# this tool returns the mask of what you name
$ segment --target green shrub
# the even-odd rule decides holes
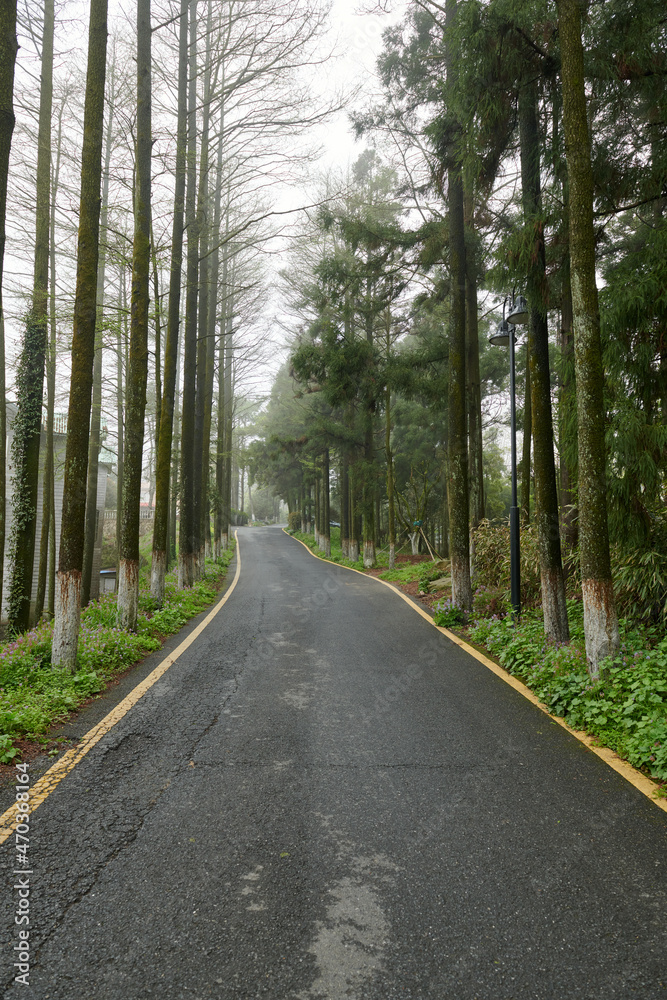
[[[473,615],[474,619],[491,617],[495,615],[501,615],[509,611],[508,595],[507,591],[497,587],[491,587],[483,585],[478,586],[473,596]]]
[[[465,613],[453,603],[451,599],[447,599],[435,606],[434,622],[441,627],[448,628],[463,624],[465,623]]]
[[[475,571],[477,584],[492,589],[504,591],[510,589],[510,541],[509,522],[505,520],[492,522],[484,519],[474,531],[475,559]],[[537,532],[535,525],[529,525],[520,529],[521,599],[523,607],[538,604],[541,598],[540,565]]]
[[[637,618],[664,622],[667,618],[667,554],[654,550],[634,550],[623,552],[617,548],[613,553],[614,588],[619,612],[633,615]]]
[[[300,531],[301,525],[301,514],[298,512],[291,512],[288,516],[288,530],[293,532]]]

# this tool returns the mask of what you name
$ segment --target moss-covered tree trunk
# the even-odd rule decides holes
[[[197,165],[196,152],[197,123],[196,119],[197,105],[196,83],[197,77],[197,0],[190,0],[190,35],[188,113],[186,220],[187,246],[185,320],[181,438],[181,474],[178,583],[180,588],[191,587],[195,578],[195,495],[195,418],[197,339],[197,316],[199,261],[199,236],[197,223],[196,200]]]
[[[160,607],[164,601],[168,538],[173,435],[179,355],[179,336],[183,246],[185,188],[186,180],[188,29],[188,0],[181,0],[179,35],[178,104],[170,276],[164,365],[163,392],[160,414],[156,470],[156,500],[152,549],[151,592]]]
[[[124,373],[126,369],[124,361],[124,346],[127,340],[127,315],[124,267],[122,263],[119,272],[118,314],[117,318],[116,369],[117,378],[116,399],[117,439],[117,486],[116,509],[116,563],[118,568],[118,555],[120,549],[121,517],[123,490],[124,448],[125,391]]]
[[[27,316],[23,348],[19,359],[16,378],[17,404],[12,451],[14,478],[12,497],[13,523],[10,554],[11,576],[8,610],[8,624],[13,631],[22,632],[29,628],[36,529],[44,373],[48,336],[48,287],[50,220],[51,126],[53,80],[54,0],[45,0],[43,25],[36,181],[36,223],[32,306]]]
[[[529,360],[529,347],[526,343],[525,386],[522,437],[522,455],[520,469],[520,480],[519,493],[521,527],[529,525],[531,520],[530,497],[532,465],[531,461],[533,424],[532,426],[532,416],[531,378]]]
[[[97,324],[92,397],[91,424],[89,446],[84,551],[81,599],[82,606],[87,605],[91,598],[92,570],[97,527],[99,453],[101,444],[102,389],[104,304],[107,224],[110,168],[112,144],[112,118],[115,105],[115,59],[110,70],[111,90],[107,123],[104,158],[102,202],[100,224],[101,245],[98,266],[97,301]]]
[[[391,413],[391,390],[389,384],[385,388],[385,454],[387,470],[386,475],[386,481],[388,504],[388,532],[389,554],[389,568],[393,569],[395,565],[396,529],[393,460],[393,455],[391,447],[391,432],[392,428]],[[385,342],[387,360],[389,360],[391,351],[391,314],[388,308],[386,314]]]
[[[548,290],[540,186],[540,140],[537,113],[537,89],[533,78],[521,87],[519,98],[520,150],[524,225],[529,233],[531,266],[527,277],[527,289],[530,306],[528,333],[528,362],[531,408],[534,450],[536,518],[540,559],[541,590],[545,635],[556,642],[570,641],[560,543],[559,510],[554,453],[547,317]]]
[[[199,287],[197,335],[193,483],[193,569],[195,581],[201,577],[204,566],[204,552],[203,521],[205,485],[204,472],[204,445],[208,350],[207,345],[209,296],[210,288],[210,261],[209,252],[210,226],[208,221],[209,203],[209,137],[210,115],[212,9],[209,0],[204,61],[204,86],[201,116],[202,120],[200,147],[199,178],[197,198],[197,230],[199,234]]]
[[[340,528],[341,548],[343,556],[349,557],[349,454],[347,444],[344,442],[341,448],[340,457],[340,486],[339,490],[340,494]]]
[[[46,599],[48,616],[53,617],[55,586],[55,562],[54,427],[56,361],[56,255],[55,236],[56,202],[59,183],[62,148],[63,117],[65,105],[64,99],[59,106],[55,161],[52,172],[50,216],[49,285],[49,340],[46,359],[47,409],[46,428],[46,447],[44,464],[42,519],[35,613],[35,621],[40,621]]]
[[[229,545],[229,540],[231,520],[232,494],[233,409],[234,405],[233,394],[233,374],[234,352],[233,322],[234,302],[233,286],[234,280],[234,267],[228,267],[229,282],[227,288],[225,315],[226,333],[225,337],[224,392],[224,464],[222,545],[225,550]]]
[[[211,496],[209,484],[210,479],[212,415],[214,392],[214,377],[216,342],[216,329],[219,321],[218,312],[218,286],[220,278],[220,256],[219,252],[222,206],[222,179],[224,132],[224,101],[221,108],[216,157],[216,167],[214,188],[210,200],[213,205],[213,215],[212,226],[213,248],[210,255],[209,276],[209,288],[206,336],[206,377],[204,389],[204,421],[202,467],[203,498],[202,509],[202,530],[206,556],[212,556],[211,533]],[[217,453],[216,455],[216,484],[217,482]],[[215,514],[217,520],[217,503]]]
[[[467,417],[466,398],[466,270],[463,181],[455,141],[449,151],[448,183],[449,263],[451,286],[451,309],[449,333],[448,442],[450,546],[452,591],[452,602],[465,611],[472,606],[470,563]],[[456,0],[446,0],[446,58],[448,87],[455,88],[457,79],[456,54],[452,37],[457,14]]]
[[[6,457],[6,438],[5,353],[4,318],[2,300],[2,287],[4,263],[6,204],[7,196],[9,161],[15,118],[13,107],[13,92],[15,61],[18,48],[16,33],[16,0],[0,0],[0,607],[2,602],[5,537]]]
[[[222,554],[223,542],[224,499],[225,481],[225,337],[226,333],[225,308],[223,303],[220,319],[218,342],[218,387],[217,410],[216,461],[216,498],[214,528],[214,559],[219,560]],[[223,294],[226,294],[227,274],[227,249],[223,247],[222,276],[222,284]]]
[[[137,0],[137,77],[136,176],[131,307],[130,349],[125,423],[124,480],[118,590],[118,620],[121,627],[132,631],[136,630],[139,589],[139,530],[146,393],[148,374],[148,347],[151,201],[151,45],[150,0]]]
[[[575,552],[578,545],[578,513],[576,503],[576,474],[571,455],[576,452],[576,390],[574,372],[574,345],[572,311],[572,302],[569,273],[569,251],[561,268],[562,278],[560,346],[561,354],[561,376],[558,403],[560,471],[560,500],[563,541],[567,563],[567,557]]]
[[[469,490],[471,529],[477,527],[485,515],[483,480],[483,454],[479,344],[479,331],[477,293],[478,275],[474,252],[475,241],[474,218],[474,203],[471,185],[464,186],[464,199],[466,238],[466,358],[469,464]]]
[[[618,623],[612,583],[608,533],[604,426],[603,375],[598,297],[595,274],[595,240],[593,220],[593,185],[590,136],[588,128],[581,29],[581,6],[578,0],[557,0],[563,95],[563,121],[568,172],[570,257],[577,393],[579,538],[586,650],[591,676],[598,677],[600,660],[619,649]]]
[[[91,0],[84,116],[77,258],[77,272],[72,345],[72,365],[68,417],[68,429],[65,464],[62,519],[56,592],[52,660],[53,666],[75,669],[80,618],[80,593],[85,515],[87,462],[96,323],[96,303],[103,131],[107,35],[107,0]]]
[[[323,453],[322,470],[323,496],[323,512],[324,552],[327,557],[331,557],[330,517],[330,453],[327,447]]]

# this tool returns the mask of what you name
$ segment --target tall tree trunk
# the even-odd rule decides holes
[[[526,349],[525,384],[522,453],[520,472],[521,477],[520,490],[521,526],[527,526],[530,522],[531,450],[533,429],[532,420],[531,375],[529,360],[529,347],[527,343]]]
[[[560,501],[562,525],[562,536],[566,557],[574,553],[578,544],[578,512],[576,506],[576,474],[568,455],[569,447],[567,441],[568,435],[572,433],[570,414],[574,414],[576,403],[576,390],[574,376],[574,347],[571,291],[569,270],[569,251],[562,268],[561,325],[560,338],[561,360],[561,383],[559,387],[559,403],[558,408],[559,426],[560,480]],[[574,421],[574,444],[576,448],[576,421]]]
[[[228,268],[230,278],[226,293],[225,320],[226,324],[224,377],[225,383],[224,388],[225,422],[224,435],[224,483],[223,506],[223,533],[222,538],[223,548],[227,548],[229,544],[229,532],[231,520],[232,494],[233,402],[233,323],[234,301],[233,283],[234,281],[233,268]]]
[[[2,603],[5,538],[6,478],[6,443],[7,437],[6,418],[4,317],[2,299],[2,289],[4,262],[6,206],[10,149],[15,120],[13,105],[13,92],[15,61],[18,48],[16,33],[16,0],[0,0],[0,608]]]
[[[98,500],[97,496],[102,402],[102,389],[104,300],[105,282],[106,247],[110,166],[112,143],[112,124],[114,105],[115,59],[111,66],[112,92],[110,96],[104,159],[102,200],[100,226],[101,245],[98,266],[97,293],[97,324],[92,397],[91,427],[89,444],[84,548],[81,595],[82,606],[87,605],[91,598],[92,570],[97,529],[97,516]],[[99,593],[99,581],[94,590]]]
[[[519,98],[520,145],[524,225],[532,232],[531,261],[527,284],[530,307],[528,334],[528,354],[534,449],[536,513],[540,559],[541,588],[545,635],[556,642],[570,641],[560,543],[558,497],[554,456],[547,316],[547,284],[540,183],[540,140],[537,113],[537,89],[533,79],[521,88]]]
[[[598,677],[600,659],[616,652],[619,646],[618,622],[612,584],[607,515],[604,425],[603,374],[598,296],[595,275],[595,240],[593,220],[593,181],[591,161],[591,146],[587,117],[580,5],[579,0],[557,0],[558,20],[561,49],[563,100],[563,119],[569,190],[569,223],[578,425],[578,478],[580,551],[586,651],[591,676]]]
[[[465,367],[466,345],[466,271],[463,186],[460,164],[452,162],[448,170],[449,236],[449,257],[452,291],[449,342],[448,442],[449,446],[449,505],[452,602],[466,611],[472,607],[472,594],[470,570],[469,537],[468,456],[466,428],[466,374]],[[455,87],[457,75],[452,37],[457,13],[456,0],[446,0],[447,52],[447,73],[448,85]],[[451,149],[452,160],[459,158],[456,149]]]
[[[225,528],[224,522],[225,506],[225,374],[226,307],[226,301],[224,302],[220,318],[220,326],[218,342],[218,393],[217,416],[216,459],[216,508],[215,513],[214,556],[217,561],[221,558],[222,550],[227,545],[223,543]],[[223,295],[227,294],[227,249],[223,245],[222,283]]]
[[[178,505],[180,474],[180,444],[181,424],[180,395],[181,373],[181,353],[180,348],[178,354],[176,381],[176,395],[174,409],[173,435],[172,442],[172,467],[169,522],[168,526],[169,534],[169,554],[168,565],[177,563],[177,541]]]
[[[341,449],[340,460],[340,509],[341,525],[340,532],[342,553],[345,558],[349,557],[349,536],[350,532],[349,523],[349,451],[346,443],[344,443]],[[302,507],[302,531],[306,531],[305,524],[305,519]]]
[[[77,259],[77,273],[72,346],[72,362],[60,545],[52,655],[52,666],[75,669],[80,618],[80,594],[85,514],[87,462],[96,322],[96,302],[99,229],[107,33],[107,0],[91,0],[83,139]]]
[[[29,628],[35,545],[44,372],[48,335],[48,279],[50,220],[51,129],[54,31],[54,0],[45,0],[43,26],[36,185],[36,227],[32,307],[26,321],[24,344],[17,370],[17,409],[12,446],[14,470],[13,523],[11,550],[12,573],[8,609],[8,620],[11,630],[22,632]]]
[[[50,218],[50,242],[49,259],[50,277],[49,300],[49,318],[50,334],[46,362],[47,405],[46,448],[44,467],[42,518],[38,580],[35,613],[35,621],[39,621],[42,615],[46,597],[48,614],[52,618],[55,587],[55,550],[54,453],[55,369],[56,361],[56,264],[55,237],[56,203],[59,182],[62,147],[62,124],[65,105],[64,99],[59,106],[55,164],[52,172]]]
[[[119,297],[117,351],[117,390],[116,394],[117,414],[117,487],[116,510],[116,538],[117,570],[120,550],[121,522],[120,513],[122,509],[124,458],[125,386],[124,375],[125,368],[124,361],[124,344],[127,339],[126,319],[127,311],[124,262],[119,269]]]
[[[211,507],[209,483],[210,477],[209,472],[211,445],[211,438],[216,342],[216,328],[218,320],[219,247],[220,241],[223,151],[224,141],[224,100],[221,104],[216,159],[216,169],[214,190],[212,194],[213,212],[212,233],[214,244],[210,259],[208,305],[206,368],[202,470],[202,480],[204,489],[203,506],[203,532],[207,556],[211,556],[211,537],[210,533]],[[216,446],[216,489],[218,477],[217,444]],[[215,519],[217,525],[218,519],[218,504],[216,502]],[[216,558],[220,558],[219,545],[218,534],[218,553]],[[219,377],[223,369],[219,368]]]
[[[196,141],[197,123],[196,119],[197,101],[196,89],[197,75],[197,0],[190,0],[190,37],[188,115],[186,217],[187,241],[186,293],[181,440],[181,481],[178,581],[179,588],[191,587],[194,581],[195,537],[194,503],[195,471],[195,412],[197,345],[197,320],[199,240],[196,209]]]
[[[164,600],[167,563],[168,527],[175,531],[175,516],[169,518],[170,498],[170,479],[172,472],[174,413],[178,388],[180,303],[181,299],[181,276],[183,255],[184,210],[186,175],[187,110],[188,36],[188,0],[181,0],[179,34],[178,107],[174,197],[168,314],[164,366],[164,390],[160,413],[160,426],[158,438],[156,477],[156,499],[152,551],[151,592],[160,607]]]
[[[139,533],[144,425],[148,371],[149,282],[150,272],[151,174],[151,45],[150,0],[137,0],[137,101],[135,221],[134,228],[130,347],[125,429],[124,466],[124,481],[118,592],[118,622],[125,630],[135,631],[137,622],[139,587]]]
[[[322,472],[323,494],[323,514],[324,552],[327,557],[331,556],[330,514],[330,453],[327,447],[323,453]]]
[[[393,569],[395,565],[395,554],[396,532],[393,459],[391,444],[391,392],[389,384],[385,388],[385,451],[387,471],[386,476],[388,507],[389,569]],[[389,361],[391,350],[391,314],[388,308],[386,314],[386,356]]]
[[[479,338],[477,291],[478,277],[474,254],[475,231],[474,226],[474,199],[471,185],[467,183],[464,187],[464,210],[466,234],[466,361],[469,460],[469,490],[471,527],[473,531],[485,517],[483,481],[483,456]]]

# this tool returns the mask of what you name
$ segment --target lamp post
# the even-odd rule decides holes
[[[511,496],[510,519],[510,568],[511,600],[514,622],[518,621],[521,609],[520,600],[520,514],[518,505],[517,486],[516,417],[515,366],[515,324],[522,325],[528,321],[528,307],[524,297],[519,295],[513,303],[509,316],[505,320],[505,309],[507,297],[503,300],[503,319],[495,334],[488,339],[490,343],[497,346],[510,346],[510,393],[511,415]]]

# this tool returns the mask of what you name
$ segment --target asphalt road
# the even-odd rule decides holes
[[[667,817],[579,742],[440,633],[385,586],[317,560],[277,528],[239,530],[243,572],[225,607],[196,641],[35,812],[31,827],[30,986],[12,983],[16,937],[13,843],[1,849],[8,917],[3,925],[2,986],[6,996],[45,1000],[194,1000],[268,997],[274,1000],[389,1000],[394,997],[427,1000],[598,1000],[667,998]],[[94,705],[78,725],[92,725],[102,710]]]

